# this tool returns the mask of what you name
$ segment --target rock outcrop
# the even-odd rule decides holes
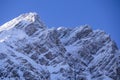
[[[50,29],[46,27],[45,26],[41,21],[38,16],[37,13],[27,13],[21,15],[14,19],[6,23],[0,27],[0,80],[120,80],[120,53],[118,48],[113,40],[111,40],[110,36],[103,31],[101,30],[92,30],[91,27],[90,27],[86,25],[74,28],[64,28],[66,27],[52,28]]]

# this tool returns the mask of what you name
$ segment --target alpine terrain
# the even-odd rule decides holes
[[[84,25],[79,27],[71,28],[62,27],[56,28],[47,28],[41,21],[37,13],[27,13],[19,16],[1,26],[0,27],[0,80],[120,80],[120,52],[117,46],[113,40],[111,40],[110,36],[103,31],[101,30],[92,30],[90,26]]]

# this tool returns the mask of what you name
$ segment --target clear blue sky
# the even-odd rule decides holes
[[[61,26],[70,27],[81,26],[79,25],[89,24],[94,29],[100,29],[104,30],[109,34],[110,34],[112,38],[118,45],[120,48],[120,0],[0,0],[0,25],[1,25],[6,22],[14,18],[23,13],[33,12],[37,12],[40,16],[42,20],[46,25],[48,27],[57,27]]]

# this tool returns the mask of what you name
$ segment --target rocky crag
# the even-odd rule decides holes
[[[111,40],[110,36],[103,31],[101,30],[92,30],[90,26],[84,25],[79,27],[73,28],[67,28],[63,27],[55,28],[47,28],[41,21],[37,13],[27,13],[19,16],[1,26],[0,27],[0,80],[120,80],[120,53],[118,48],[113,40]]]

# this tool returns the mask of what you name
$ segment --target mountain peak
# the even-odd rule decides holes
[[[33,12],[29,12],[31,13],[26,13],[21,15],[6,23],[1,26],[0,27],[0,31],[8,30],[14,28],[15,27],[16,28],[20,28],[21,29],[26,27],[31,24],[33,25],[37,25],[37,27],[41,28],[45,28],[45,24],[44,26],[43,21],[42,23],[37,13]]]
[[[39,17],[37,13],[33,13],[29,12],[31,13],[26,13],[21,15],[6,23],[2,26],[0,28],[0,76],[0,80],[120,80],[120,52],[115,43],[110,37],[111,36],[107,34],[103,31],[99,30],[92,30],[92,28],[86,25],[85,25],[78,27],[68,28],[62,27],[49,29],[44,27],[44,24],[41,22]]]
[[[37,13],[35,12],[29,12],[31,13],[26,13],[19,16],[18,19],[22,19],[25,20],[32,22],[37,21],[35,20],[39,19],[39,17]]]

